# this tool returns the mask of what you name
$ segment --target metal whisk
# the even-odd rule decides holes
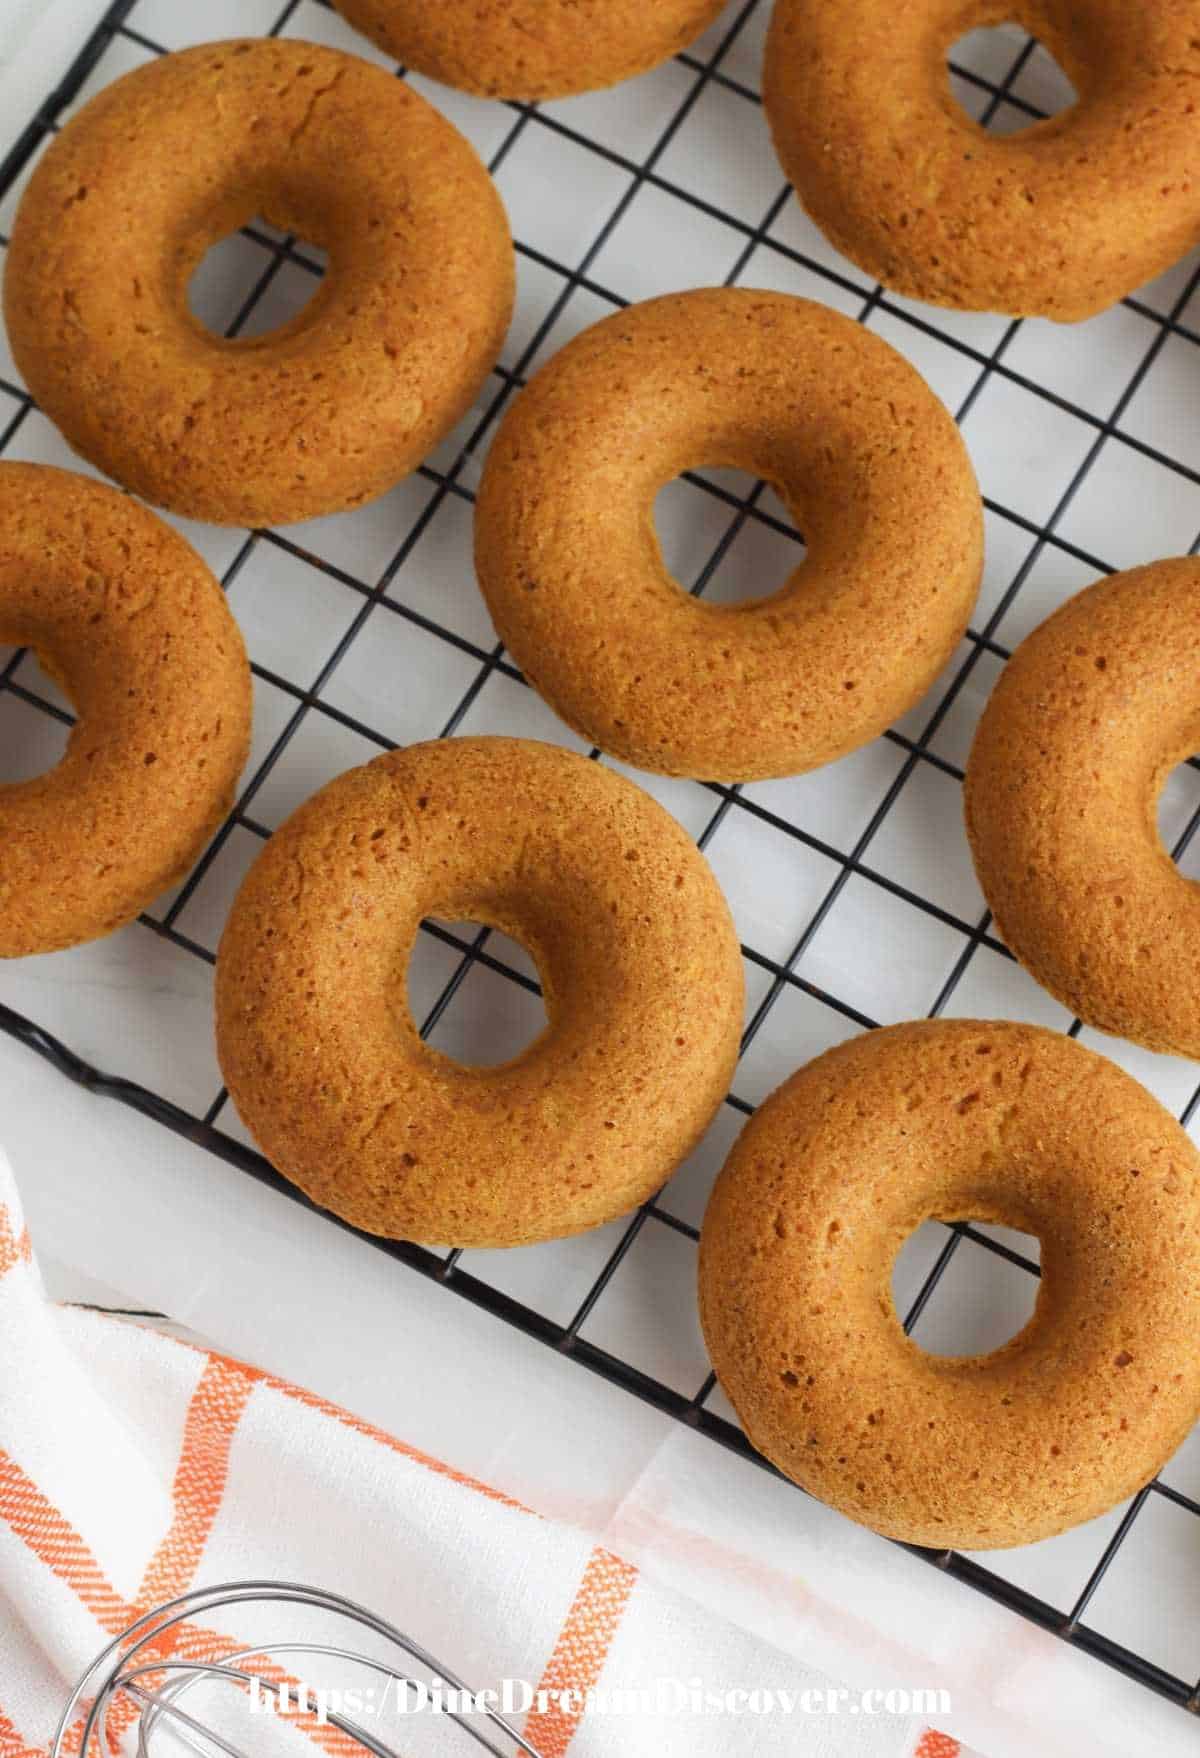
[[[497,1758],[540,1758],[537,1749],[494,1709],[483,1707],[468,1715],[460,1704],[476,1694],[415,1641],[366,1608],[335,1593],[300,1584],[248,1580],[193,1591],[143,1615],[105,1647],[88,1668],[69,1698],[56,1731],[50,1758],[63,1758],[68,1737],[77,1727],[79,1758],[109,1758],[133,1718],[137,1722],[137,1758],[149,1758],[157,1730],[164,1729],[202,1758],[250,1758],[243,1748],[182,1702],[204,1684],[228,1687],[229,1693],[279,1703],[281,1688],[292,1688],[287,1717],[291,1724],[320,1719],[377,1758],[401,1758],[394,1748],[348,1713],[332,1692],[324,1697],[296,1689],[297,1664],[341,1662],[374,1679],[373,1702],[417,1688],[414,1666],[432,1676],[448,1706],[438,1712],[442,1728],[456,1727]],[[268,1640],[231,1648],[228,1639],[213,1636],[209,1644],[191,1630],[185,1646],[178,1627],[224,1607],[305,1606],[342,1625],[341,1640]],[[381,1653],[364,1654],[361,1645],[368,1631]]]

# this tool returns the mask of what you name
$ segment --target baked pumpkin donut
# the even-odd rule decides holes
[[[788,1476],[850,1517],[896,1539],[936,1548],[985,1549],[1033,1542],[1099,1515],[1151,1479],[1200,1415],[1200,1156],[1179,1124],[1133,1078],[1070,1038],[1022,1023],[937,1020],[876,1030],[831,1050],[790,1077],[747,1124],[717,1182],[703,1225],[700,1259],[701,1314],[714,1367],[752,1442]],[[891,1299],[891,1268],[904,1239],[927,1219],[995,1222],[1038,1235],[1043,1251],[1035,1315],[1005,1346],[980,1357],[931,1356],[905,1335]]]
[[[480,96],[531,101],[565,96],[607,86],[647,71],[686,47],[718,16],[726,0],[588,0],[491,0],[487,6],[466,0],[334,0],[344,17],[385,51],[414,71]]]
[[[1102,579],[1068,601],[1022,643],[1003,671],[978,727],[968,765],[964,797],[967,828],[979,880],[1002,937],[1037,980],[1085,1022],[1158,1050],[1200,1059],[1200,886],[1180,873],[1158,835],[1157,796],[1173,767],[1200,749],[1200,561],[1190,557],[1163,561]]]
[[[252,683],[242,638],[215,578],[189,544],[148,510],[112,488],[49,466],[0,462],[0,642],[35,648],[43,665],[64,687],[78,714],[64,757],[50,772],[21,783],[0,783],[0,958],[48,952],[105,936],[128,922],[187,871],[233,803],[234,789],[248,754]]]
[[[828,308],[791,296],[745,289],[709,289],[660,298],[623,310],[580,334],[539,372],[508,412],[488,456],[476,509],[476,570],[498,630],[527,677],[566,722],[602,748],[640,767],[693,778],[733,781],[792,774],[829,762],[870,740],[919,700],[954,650],[978,591],[982,559],[981,503],[971,465],[955,424],[919,375],[885,341]],[[770,580],[753,602],[724,607],[689,596],[666,570],[654,530],[653,506],[658,489],[684,470],[732,465],[771,481],[806,535],[808,556],[778,591]]]
[[[1108,307],[1183,257],[1200,238],[1200,114],[1194,100],[1200,68],[1200,2],[1191,0],[919,0],[898,7],[882,0],[776,0],[763,67],[765,104],[779,157],[806,210],[837,248],[889,289],[940,305],[1079,321]],[[1008,137],[993,136],[964,112],[951,91],[946,57],[962,34],[1015,18],[1043,42],[1066,72],[1079,97],[1065,112]]]
[[[152,502],[219,525],[284,523],[354,507],[381,494],[414,467],[468,409],[497,357],[511,315],[515,257],[498,192],[469,143],[415,91],[361,59],[309,43],[273,38],[208,44],[157,59],[104,88],[68,123],[39,164],[18,209],[5,274],[5,315],[15,360],[33,395],[79,453]],[[307,306],[283,326],[261,337],[229,341],[210,332],[188,309],[189,281],[208,249],[257,216],[330,252],[330,268]]]
[[[698,1140],[727,1090],[737,1054],[744,999],[739,948],[725,900],[696,845],[658,803],[623,778],[557,746],[484,736],[415,745],[344,774],[303,805],[274,836],[244,882],[220,945],[216,988],[219,1054],[228,1089],[265,1155],[315,1202],[373,1234],[458,1246],[514,1245],[576,1233],[629,1211],[659,1187]],[[463,1066],[421,1041],[407,1002],[407,971],[420,920],[429,915],[487,923],[517,938],[533,955],[541,976],[549,1024],[521,1055],[498,1067]]]

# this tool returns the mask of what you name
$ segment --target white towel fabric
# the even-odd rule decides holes
[[[773,1712],[629,1715],[579,1712],[555,1694],[526,1718],[525,1731],[547,1758],[574,1758],[806,1752],[817,1758],[954,1758],[959,1742],[926,1729],[924,1718],[887,1712],[684,1597],[655,1587],[614,1554],[323,1401],[255,1369],[106,1314],[52,1305],[44,1295],[7,1161],[0,1157],[0,1758],[44,1753],[69,1689],[92,1658],[140,1613],[192,1588],[247,1578],[301,1581],[342,1593],[404,1628],[476,1689],[510,1679],[550,1691],[656,1691],[662,1681],[700,1681],[706,1690],[775,1692]],[[428,1717],[408,1717],[405,1752],[470,1750],[467,1737]],[[262,1641],[262,1626],[239,1608],[210,1620],[226,1637]]]

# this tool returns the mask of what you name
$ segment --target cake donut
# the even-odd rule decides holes
[[[410,69],[479,96],[530,101],[560,97],[608,86],[645,72],[685,48],[720,14],[723,0],[579,0],[491,0],[485,8],[470,0],[335,0],[338,9],[351,24]]]
[[[273,837],[243,883],[220,945],[216,989],[219,1056],[228,1089],[265,1156],[315,1202],[370,1233],[432,1244],[505,1247],[575,1233],[631,1210],[661,1185],[700,1137],[727,1090],[738,1050],[743,1004],[741,957],[725,900],[696,845],[658,803],[619,775],[555,746],[482,736],[427,743],[389,754],[336,779],[299,809]],[[420,921],[430,915],[489,924],[518,939],[532,954],[541,977],[549,1024],[522,1054],[498,1067],[465,1067],[421,1041],[407,1002],[407,968]]]
[[[967,829],[981,886],[1003,939],[1038,981],[1084,1022],[1158,1050],[1200,1059],[1200,888],[1177,870],[1157,831],[1156,802],[1170,770],[1200,748],[1200,561],[1190,557],[1162,561],[1102,579],[1066,602],[1022,643],[1003,671],[978,727],[969,761],[964,794]]]
[[[779,157],[806,210],[836,247],[884,286],[937,305],[1076,320],[1098,313],[1171,265],[1200,240],[1200,113],[1194,99],[1200,70],[1200,4],[1195,0],[1025,0],[920,0],[898,7],[881,0],[777,0],[765,50],[764,101]],[[1068,110],[1005,138],[990,134],[961,108],[951,90],[946,57],[962,34],[1015,17],[1055,55],[1079,95]]]
[[[192,547],[153,514],[116,490],[69,472],[38,465],[0,462],[0,642],[35,648],[44,668],[65,688],[78,714],[64,757],[50,772],[21,783],[0,783],[0,958],[48,952],[105,936],[126,923],[187,871],[229,809],[249,749],[251,680],[241,635],[215,579]]]
[[[753,1444],[786,1475],[849,1517],[893,1538],[934,1548],[986,1549],[1034,1542],[1101,1514],[1151,1479],[1200,1415],[1200,1156],[1179,1124],[1132,1077],[1068,1037],[1017,1023],[936,1020],[873,1031],[820,1056],[785,1082],[747,1124],[717,1182],[703,1225],[700,1258],[701,1314],[714,1367]],[[904,1239],[927,1219],[995,1222],[1038,1235],[1043,1273],[1033,1318],[1001,1349],[974,1357],[932,1356],[905,1334],[891,1298],[891,1268]]]
[[[515,261],[506,218],[495,187],[470,144],[412,88],[354,56],[296,40],[262,39],[204,44],[142,65],[99,93],[67,124],[40,162],[18,209],[5,273],[4,308],[14,358],[35,398],[77,451],[135,493],[179,513],[219,524],[285,523],[354,507],[380,495],[414,467],[468,410],[497,357],[512,311]],[[229,341],[210,332],[189,310],[189,281],[207,250],[257,216],[329,252],[330,267],[305,309],[268,335]]]
[[[731,781],[787,775],[825,764],[870,740],[919,700],[955,649],[978,591],[982,558],[981,501],[967,453],[953,421],[920,376],[884,340],[828,308],[792,296],[747,289],[705,289],[634,305],[585,330],[546,365],[512,405],[489,452],[476,507],[476,570],[498,631],[529,680],[568,724],[605,750],[641,768],[695,778]],[[658,489],[684,470],[726,465],[750,471],[774,484],[807,538],[807,557],[782,585],[769,579],[750,603],[724,607],[690,596],[666,571],[652,513]]]

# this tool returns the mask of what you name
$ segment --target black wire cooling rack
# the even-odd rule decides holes
[[[378,577],[365,580],[275,531],[252,532],[240,539],[222,578],[229,589],[259,546],[304,561],[355,596],[353,616],[307,688],[260,662],[254,672],[287,702],[282,728],[247,777],[234,812],[162,915],[142,917],[143,928],[211,966],[213,955],[180,921],[232,834],[270,835],[255,811],[256,798],[304,723],[340,726],[379,750],[393,744],[381,731],[323,697],[323,690],[374,612],[451,645],[472,670],[452,712],[425,735],[453,736],[495,673],[524,685],[500,646],[478,642],[389,591],[438,511],[452,496],[471,502],[471,471],[496,416],[537,358],[570,299],[581,292],[607,310],[628,302],[605,282],[606,249],[639,193],[653,192],[729,229],[735,245],[727,283],[740,280],[765,242],[780,261],[817,278],[828,299],[856,303],[861,322],[882,314],[951,349],[970,381],[955,410],[962,423],[993,382],[1038,398],[1040,409],[1067,413],[1087,431],[1080,457],[1046,516],[1033,517],[985,492],[985,505],[1019,543],[1023,557],[950,669],[935,708],[916,731],[891,730],[896,771],[849,848],[838,847],[739,787],[710,785],[698,844],[706,849],[732,814],[742,826],[754,820],[837,869],[784,958],[745,945],[742,952],[762,991],[745,1028],[744,1055],[784,994],[800,994],[830,1010],[849,1032],[876,1024],[869,1012],[810,978],[804,958],[849,884],[862,881],[957,933],[957,949],[927,1011],[941,1014],[982,949],[1008,960],[986,913],[971,921],[884,870],[872,857],[872,845],[913,775],[924,766],[960,783],[963,771],[938,742],[978,669],[1003,662],[1009,652],[996,631],[1046,553],[1077,572],[1111,572],[1111,564],[1067,536],[1063,522],[1107,444],[1116,438],[1132,458],[1195,487],[1200,474],[1124,424],[1131,405],[1167,346],[1200,343],[1188,317],[1200,270],[1179,277],[1163,310],[1139,297],[1123,304],[1145,322],[1145,343],[1106,415],[1020,370],[1019,322],[1003,323],[990,347],[933,312],[861,285],[841,262],[793,243],[777,226],[791,197],[782,181],[755,221],[673,173],[672,149],[710,87],[758,105],[737,50],[761,24],[768,0],[745,0],[674,66],[676,101],[637,157],[573,124],[561,111],[518,104],[494,107],[504,120],[489,162],[498,173],[528,130],[539,131],[547,153],[585,150],[622,173],[622,190],[574,265],[517,236],[522,263],[545,271],[556,289],[513,363],[497,371],[453,455],[421,469],[429,499]],[[660,1194],[633,1217],[567,1323],[554,1319],[471,1273],[461,1254],[371,1239],[379,1250],[767,1470],[738,1428],[708,1406],[716,1385],[711,1373],[690,1397],[581,1334],[644,1229],[662,1226],[695,1243],[698,1229],[665,1206]],[[915,1552],[945,1572],[1189,1710],[1200,1714],[1200,1681],[1181,1677],[1083,1621],[1097,1589],[1152,1497],[1200,1517],[1200,1503],[1158,1479],[1131,1500],[1070,1604],[1053,1605],[1005,1577],[1003,1555],[988,1566],[954,1552]],[[0,1002],[0,1027],[88,1090],[120,1101],[307,1207],[306,1199],[231,1130],[224,1091],[204,1110],[190,1109],[136,1081],[100,1071],[33,1020]],[[164,47],[143,24],[143,0],[116,0],[85,42],[61,85],[45,99],[0,167],[0,203],[13,190],[68,108],[117,47],[152,55]],[[958,90],[985,125],[1020,125],[1039,116],[1031,40],[1015,38],[1001,67],[986,73],[951,59]],[[762,484],[741,495],[713,477],[686,478],[719,508],[725,525],[690,587],[705,592],[743,530],[755,523],[790,541],[797,536],[772,510]],[[422,1025],[433,1033],[475,966],[537,993],[536,979],[497,954],[495,937],[430,922],[424,928],[456,961]],[[263,251],[262,266],[227,329],[240,334],[285,267],[315,277],[322,267],[300,242],[251,226],[246,236]],[[1038,1265],[1004,1240],[963,1223],[945,1229],[945,1238],[904,1318],[911,1331],[966,1240],[1034,1276]],[[69,724],[70,714],[31,683],[18,651],[0,669],[0,693]],[[34,408],[21,386],[0,376],[0,393],[13,407],[0,432],[0,455],[8,450]],[[272,35],[293,27],[299,8],[328,0],[280,0],[277,16],[262,21]],[[1174,853],[1181,858],[1200,824],[1199,805],[1179,831]],[[1199,1086],[1181,1110],[1186,1126],[1200,1105]],[[747,1115],[754,1107],[732,1094],[728,1106]]]

